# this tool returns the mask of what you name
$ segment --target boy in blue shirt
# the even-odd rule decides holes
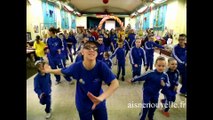
[[[159,94],[160,89],[169,87],[170,85],[168,76],[164,71],[166,67],[166,61],[164,57],[160,56],[156,59],[155,65],[156,69],[148,72],[139,76],[134,77],[133,79],[128,81],[129,82],[131,83],[137,81],[145,81],[143,89],[143,108],[142,113],[140,117],[140,120],[145,120],[147,114],[148,112],[148,116],[149,120],[153,120],[155,110],[156,110],[158,102]]]
[[[117,75],[117,79],[119,79],[119,76],[122,69],[122,79],[121,77],[122,81],[126,80],[124,79],[125,73],[125,48],[123,47],[124,43],[121,39],[118,41],[118,46],[115,50],[114,52],[110,57],[110,59],[114,59],[112,58],[115,57],[115,55],[118,61]]]
[[[135,77],[136,75],[139,76],[141,75],[142,59],[144,63],[144,66],[146,66],[146,56],[145,51],[141,46],[140,48],[141,44],[141,40],[139,39],[138,38],[135,42],[136,46],[132,47],[130,50],[130,55],[129,53],[130,61],[130,62],[132,66],[132,76]]]
[[[145,48],[146,56],[147,60],[147,64],[146,71],[150,68],[151,71],[153,68],[154,53],[154,48],[156,47],[161,48],[165,48],[163,46],[159,45],[158,44],[154,42],[154,34],[150,33],[152,34],[149,34],[149,40],[145,42],[145,46],[144,44]]]
[[[41,104],[44,105],[46,104],[45,110],[46,114],[46,117],[47,119],[51,117],[51,84],[52,84],[51,80],[50,75],[49,73],[45,73],[44,69],[44,65],[45,63],[43,61],[39,60],[35,62],[35,65],[38,70],[38,72],[36,76],[34,78],[34,90],[38,96],[39,99]]]
[[[80,120],[92,120],[92,116],[93,116],[95,120],[108,120],[105,99],[109,97],[119,86],[118,80],[117,80],[115,76],[107,66],[106,64],[101,61],[97,60],[96,60],[98,48],[97,47],[97,43],[93,41],[89,41],[84,44],[82,51],[81,50],[83,57],[83,61],[77,62],[66,68],[58,69],[52,69],[48,66],[45,66],[45,71],[48,73],[59,74],[57,75],[63,74],[68,76],[72,76],[73,78],[77,80],[75,101],[77,109],[80,117]],[[107,91],[103,91],[101,87],[102,85],[102,81],[104,81],[109,87],[105,90]]]
[[[164,104],[163,115],[164,115],[168,117],[169,117],[169,112],[168,112],[170,108],[171,103],[174,102],[175,102],[176,98],[177,91],[178,85],[179,75],[180,75],[178,70],[177,69],[177,61],[173,58],[172,57],[168,59],[168,67],[169,67],[166,72],[168,74],[170,83],[171,84],[169,88],[167,89],[162,89],[162,91],[161,91],[165,96],[165,98],[160,101]]]
[[[177,60],[178,64],[177,69],[179,70],[182,82],[181,81],[182,86],[180,90],[181,95],[182,95],[186,96],[187,94],[187,89],[186,85],[187,81],[187,72],[186,74],[187,68],[187,52],[186,39],[186,35],[184,34],[180,34],[178,40],[179,43],[173,47],[172,54],[173,57]]]

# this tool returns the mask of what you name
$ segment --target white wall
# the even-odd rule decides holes
[[[127,25],[130,24],[132,29],[135,29],[135,24],[136,20],[134,16],[134,18],[126,17],[125,18],[125,29]]]
[[[80,17],[76,17],[76,27],[80,26],[84,26],[84,29],[87,29],[87,17],[86,16],[82,16]]]
[[[32,41],[33,40],[34,40],[36,35],[40,35],[40,23],[44,22],[43,21],[43,17],[42,10],[41,0],[30,0],[30,3],[32,4],[27,4],[27,32],[31,32]],[[34,33],[34,28],[33,30],[34,25],[38,25],[39,33]]]
[[[173,44],[176,44],[178,42],[177,39],[179,34],[184,33],[186,34],[186,0],[171,0],[168,2],[167,9],[166,17],[165,21],[165,25],[169,30],[173,30],[175,35],[176,36],[172,39],[174,39]]]

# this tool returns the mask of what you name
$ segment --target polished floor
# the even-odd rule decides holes
[[[114,94],[107,99],[107,103],[108,115],[109,120],[137,120],[139,119],[138,115],[141,110],[142,92],[143,82],[134,84],[128,84],[127,82],[123,82],[119,80],[120,86]],[[75,84],[73,85],[68,84],[64,78],[61,79],[62,83],[58,85],[55,85],[55,78],[52,74],[51,79],[52,77],[52,116],[49,120],[79,120],[78,112],[77,112],[75,104]],[[44,113],[45,106],[41,105],[37,96],[33,89],[33,79],[35,75],[26,80],[27,84],[27,120],[45,120],[45,111]],[[160,108],[157,109],[155,113],[154,120],[186,120],[186,108],[187,110],[186,101],[187,101],[186,97],[181,96],[177,93],[176,102],[171,106],[173,106],[170,110],[170,117],[165,117],[161,112]],[[132,75],[131,74],[131,67],[127,58],[126,67],[126,79],[130,79]],[[116,73],[117,67],[115,64],[112,69],[114,73]],[[105,85],[102,86],[104,90],[108,87]],[[157,53],[155,53],[155,58],[160,55]],[[163,98],[163,95],[161,94],[159,100]],[[182,87],[180,83],[179,88]],[[142,73],[145,71],[142,69]]]

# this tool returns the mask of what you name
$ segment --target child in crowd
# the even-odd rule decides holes
[[[52,86],[51,78],[49,73],[45,73],[44,69],[44,65],[45,63],[43,61],[39,60],[35,62],[35,65],[38,70],[38,72],[36,76],[34,78],[34,90],[38,96],[39,99],[41,104],[44,105],[46,104],[45,110],[46,114],[46,117],[47,119],[51,117],[51,84]]]
[[[130,62],[132,66],[132,77],[139,76],[141,75],[142,59],[144,63],[144,67],[146,64],[146,56],[145,51],[141,46],[140,48],[141,44],[141,40],[139,39],[138,38],[135,42],[136,45],[131,48],[130,51],[129,58],[130,56]]]
[[[63,44],[61,40],[57,35],[56,37],[56,33],[59,33],[60,31],[59,27],[58,29],[57,29],[53,27],[50,27],[48,32],[50,37],[48,39],[47,43],[49,51],[47,55],[48,61],[49,61],[49,65],[50,65],[52,69],[56,69],[57,67],[62,68],[63,68],[63,61],[61,57]],[[60,82],[61,78],[60,75],[55,75],[56,79],[56,85],[62,82]],[[64,76],[66,80],[70,83],[71,83],[71,78],[70,78],[66,76]]]
[[[110,57],[110,59],[113,59],[116,55],[116,57],[118,61],[117,75],[117,79],[119,79],[119,77],[121,69],[122,69],[122,78],[121,78],[123,82],[125,80],[124,75],[125,77],[125,48],[123,47],[124,43],[121,39],[120,39],[117,44],[118,44],[118,46],[115,50],[114,52]]]
[[[103,37],[101,36],[99,36],[97,40],[98,46],[98,53],[97,60],[101,60],[102,61],[103,60],[104,48],[105,46],[103,42]]]
[[[155,64],[156,69],[148,72],[144,74],[140,75],[142,76],[137,76],[130,80],[127,81],[131,83],[137,81],[145,81],[143,88],[143,109],[141,114],[140,112],[140,120],[145,120],[147,114],[148,112],[148,116],[149,120],[153,120],[154,114],[155,111],[157,106],[159,95],[159,93],[160,89],[169,87],[170,85],[168,76],[164,71],[166,67],[166,61],[164,57],[160,56],[156,59]]]
[[[180,77],[179,71],[177,69],[177,61],[173,58],[172,57],[168,59],[168,67],[169,67],[166,72],[168,74],[170,83],[171,84],[169,88],[167,89],[162,89],[162,91],[161,91],[165,96],[165,98],[160,101],[164,104],[164,108],[163,111],[162,111],[165,116],[169,117],[169,111],[168,113],[171,103],[174,102],[175,102],[176,98],[177,91],[178,85],[179,75]]]
[[[154,53],[154,48],[156,47],[161,48],[165,48],[163,46],[159,45],[158,44],[154,42],[154,34],[149,34],[148,36],[149,40],[145,42],[145,49],[147,61],[147,64],[146,71],[150,68],[151,71],[153,68]]]
[[[178,40],[178,44],[173,47],[172,52],[172,56],[177,60],[178,64],[178,65],[177,69],[179,70],[181,78],[181,83],[182,85],[180,89],[180,95],[184,95],[186,98],[187,94],[187,89],[186,85],[187,81],[187,71],[186,73],[187,69],[187,51],[186,36],[185,34],[180,34]]]
[[[104,57],[103,62],[106,63],[110,70],[111,68],[112,70],[112,61],[113,60],[109,59],[110,55],[108,52],[104,52]]]
[[[36,60],[43,60],[43,58],[45,55],[44,49],[46,46],[46,45],[41,39],[39,35],[37,35],[36,38],[35,43],[34,41],[33,46],[34,50],[35,48]]]

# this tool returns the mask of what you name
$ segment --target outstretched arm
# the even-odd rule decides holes
[[[51,67],[47,64],[45,64],[44,67],[45,73],[51,73],[57,75],[62,75],[61,70],[62,69],[51,69]]]

